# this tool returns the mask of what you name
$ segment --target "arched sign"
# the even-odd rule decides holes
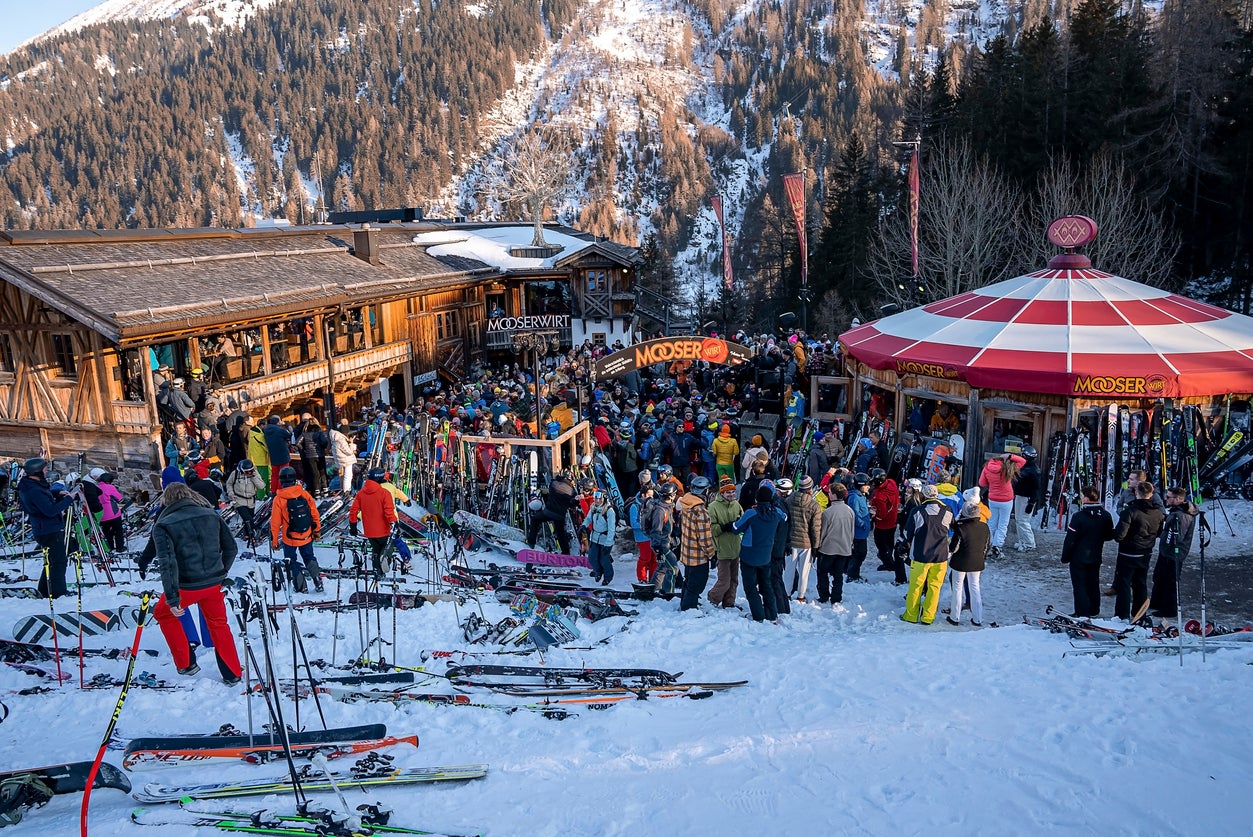
[[[715,364],[732,365],[750,361],[754,354],[749,348],[713,337],[691,336],[676,336],[656,339],[635,344],[625,349],[600,359],[593,364],[592,373],[595,380],[618,377],[650,365],[678,360],[703,361]]]

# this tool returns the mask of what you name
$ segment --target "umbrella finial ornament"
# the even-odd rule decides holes
[[[1050,260],[1049,266],[1055,268],[1068,268],[1073,269],[1090,267],[1091,263],[1088,257],[1074,253],[1075,248],[1090,244],[1097,236],[1098,226],[1094,220],[1086,216],[1072,215],[1061,217],[1053,221],[1048,227],[1047,236],[1052,243],[1063,249],[1063,253]]]

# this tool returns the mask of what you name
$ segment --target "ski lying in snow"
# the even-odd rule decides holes
[[[1248,639],[1253,641],[1253,626],[1246,626],[1237,628],[1224,625],[1207,622],[1203,633],[1207,637],[1227,636],[1233,634],[1248,634]],[[1203,634],[1199,620],[1193,619],[1186,622],[1184,628],[1186,633],[1199,636]],[[1242,635],[1239,639],[1246,639]]]
[[[173,765],[217,759],[243,760],[249,763],[264,763],[282,758],[285,747],[281,744],[258,744],[221,748],[160,749],[128,751],[122,765],[127,769],[151,765]],[[290,751],[294,757],[308,758],[321,754],[330,760],[402,744],[418,745],[418,736],[412,735],[403,737],[389,736],[383,738],[339,743],[290,743]]]
[[[390,703],[396,706],[413,703],[423,703],[432,705],[472,707],[504,712],[508,715],[521,710],[538,712],[546,716],[560,719],[568,717],[570,713],[555,709],[551,709],[545,704],[493,704],[477,702],[467,695],[396,690],[378,690],[319,687],[318,692],[338,701],[349,703],[365,702],[382,703]]]
[[[1040,627],[1055,633],[1065,633],[1073,639],[1104,639],[1115,641],[1130,634],[1133,629],[1129,628],[1118,630],[1096,625],[1085,619],[1080,619],[1054,613],[1043,617],[1023,615],[1023,623]]]
[[[131,821],[139,825],[178,828],[211,827],[225,832],[262,835],[277,835],[281,837],[302,837],[309,834],[318,837],[368,837],[372,835],[430,835],[437,837],[445,833],[388,825],[363,823],[358,827],[352,827],[334,817],[322,817],[278,814],[265,811],[238,814],[191,810],[170,809],[154,810],[140,808],[131,811]]]
[[[196,761],[195,755],[198,751],[248,753],[264,748],[281,751],[281,741],[267,732],[250,737],[246,735],[194,735],[170,737],[148,737],[132,739],[125,749],[124,766],[141,761],[164,760],[158,754],[175,753],[188,755],[173,761]],[[323,745],[342,745],[362,741],[376,741],[384,739],[387,734],[385,724],[370,724],[352,727],[289,733],[289,739],[292,746]]]
[[[489,767],[484,764],[472,764],[449,766],[405,768],[391,766],[388,759],[384,758],[364,768],[356,766],[348,770],[332,770],[331,775],[341,788],[365,788],[369,787],[429,783],[445,781],[468,781],[486,776]],[[290,775],[266,779],[186,785],[166,785],[150,783],[132,795],[137,801],[153,804],[158,803],[177,802],[183,799],[216,799],[290,793],[292,788]],[[301,786],[304,791],[333,791],[333,787],[323,772],[304,764],[299,772]]]
[[[650,692],[669,691],[679,692],[723,691],[747,685],[747,680],[740,681],[633,685],[629,684],[602,687],[588,686],[590,687],[553,688],[542,686],[531,687],[517,686],[499,689],[498,693],[512,696],[527,697],[568,696],[631,695]]]
[[[547,684],[560,683],[568,680],[591,683],[633,679],[669,683],[676,682],[681,673],[672,673],[656,669],[634,668],[573,668],[472,664],[472,665],[451,665],[443,675],[457,685],[488,685],[492,682],[483,678],[504,677],[531,677]]]

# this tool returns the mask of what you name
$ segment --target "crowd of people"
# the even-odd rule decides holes
[[[1035,549],[1033,522],[1042,479],[1033,447],[995,455],[982,467],[976,486],[961,492],[957,471],[942,471],[931,481],[890,477],[890,450],[874,425],[846,451],[842,426],[819,426],[809,418],[807,376],[834,359],[829,343],[794,334],[780,337],[736,335],[756,350],[753,363],[728,367],[680,361],[601,384],[591,381],[591,365],[600,354],[619,348],[586,345],[541,358],[539,378],[522,366],[475,367],[465,381],[429,387],[403,412],[378,403],[362,411],[358,421],[327,429],[308,412],[291,422],[273,414],[260,424],[247,411],[214,408],[209,390],[170,379],[167,400],[181,405],[183,417],[170,423],[160,511],[139,562],[142,572],[154,561],[165,590],[154,612],[182,674],[199,669],[179,624],[189,604],[201,604],[211,636],[228,631],[218,584],[228,575],[238,547],[216,512],[227,503],[239,513],[249,545],[259,538],[253,514],[269,499],[269,541],[284,554],[295,587],[323,587],[312,543],[320,536],[319,501],[334,493],[352,494],[349,533],[367,538],[377,573],[394,539],[395,503],[409,501],[384,468],[362,469],[363,427],[374,421],[413,425],[422,414],[455,433],[552,439],[582,419],[590,421],[595,445],[605,455],[624,503],[616,509],[603,483],[565,471],[551,474],[542,493],[530,499],[529,545],[550,525],[561,552],[570,552],[576,534],[598,583],[611,585],[619,533],[629,532],[635,555],[635,583],[642,589],[680,598],[680,608],[735,607],[741,584],[752,620],[776,622],[795,604],[840,604],[847,584],[865,581],[861,570],[873,544],[877,568],[906,590],[902,620],[927,625],[936,620],[945,579],[949,582],[948,622],[984,624],[980,578],[989,558],[999,558],[1015,519],[1017,550]],[[1114,616],[1127,620],[1145,602],[1161,617],[1175,616],[1179,571],[1190,550],[1199,512],[1181,488],[1170,488],[1163,504],[1143,472],[1136,472],[1118,501],[1117,520],[1102,505],[1096,488],[1085,488],[1082,508],[1071,516],[1060,560],[1070,567],[1076,617],[1100,616],[1102,551],[1107,541],[1117,541]],[[28,459],[16,492],[36,541],[49,555],[39,592],[54,597],[65,594],[67,513],[78,503],[99,522],[110,549],[125,549],[120,517],[122,499],[109,472],[94,468],[71,488],[49,480],[47,460]],[[957,418],[942,404],[929,411],[931,425],[950,431]],[[758,412],[783,416],[775,429],[747,423]],[[224,680],[238,678],[238,659],[218,657]],[[1148,573],[1154,548],[1159,551],[1150,600]],[[784,439],[798,439],[789,457]]]

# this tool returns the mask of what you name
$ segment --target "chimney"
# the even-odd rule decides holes
[[[371,227],[370,223],[363,223],[360,229],[354,231],[354,255],[372,265],[379,266],[380,262],[378,253],[379,247],[377,239],[377,230]]]

